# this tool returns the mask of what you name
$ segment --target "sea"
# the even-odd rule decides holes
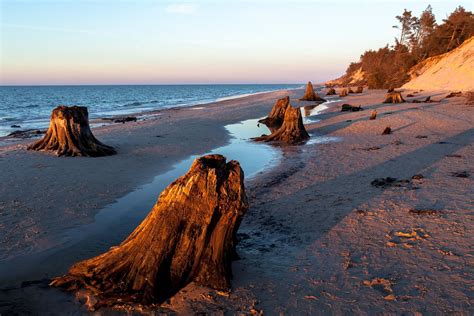
[[[241,97],[261,93],[285,89],[297,89],[304,86],[300,84],[220,84],[218,85],[101,85],[79,86],[0,86],[0,136],[5,136],[17,130],[38,129],[46,129],[49,125],[49,120],[52,109],[59,105],[78,105],[88,107],[90,119],[141,113],[166,108],[192,106]]]

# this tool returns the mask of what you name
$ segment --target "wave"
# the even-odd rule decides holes
[[[13,122],[18,120],[16,118],[8,117],[0,117],[0,121],[7,122]]]
[[[176,108],[205,105],[216,102],[241,98],[281,90],[293,90],[305,87],[300,85],[288,86],[283,85],[265,86],[238,86],[216,85],[215,87],[209,86],[185,86],[171,89],[156,87],[149,92],[138,90],[134,87],[128,87],[124,93],[117,93],[113,91],[108,91],[109,87],[92,88],[89,92],[88,87],[64,92],[62,87],[50,87],[46,89],[53,89],[51,98],[64,101],[68,99],[79,100],[88,105],[90,117],[94,118],[106,115],[113,115],[136,114],[145,115],[149,112],[161,109]],[[0,90],[0,98],[7,98],[8,105],[0,104],[0,134],[5,130],[10,130],[12,124],[24,125],[32,128],[48,124],[51,111],[54,106],[45,102],[37,92],[38,88],[22,87],[19,91],[11,90]],[[22,98],[23,94],[28,97]],[[104,94],[100,91],[104,90]]]
[[[143,105],[148,104],[153,104],[161,102],[158,100],[150,100],[148,101],[137,101],[129,103],[127,103],[120,106],[123,107],[134,107]]]
[[[243,94],[239,94],[226,97],[217,98],[214,102],[218,102],[236,99],[262,94],[267,93],[284,90],[296,90],[304,88],[306,86],[300,86],[302,87],[287,88],[283,89],[279,89],[269,90],[251,93]]]

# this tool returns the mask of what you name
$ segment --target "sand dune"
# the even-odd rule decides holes
[[[411,80],[402,87],[410,89],[443,90],[449,91],[454,90],[469,91],[474,90],[474,36],[457,48],[447,53],[429,58],[413,67],[410,71]]]
[[[365,74],[361,67],[357,69],[357,70],[348,74],[344,74],[344,75],[336,79],[325,82],[324,84],[328,86],[339,85],[345,86],[350,85],[354,85],[354,86],[362,84],[365,82]]]

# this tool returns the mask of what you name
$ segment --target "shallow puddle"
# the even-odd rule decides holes
[[[158,198],[159,194],[173,181],[186,173],[194,160],[198,156],[191,156],[174,165],[171,170],[157,176],[149,183],[144,185],[120,198],[100,211],[95,217],[93,223],[76,227],[66,231],[60,236],[51,236],[56,242],[56,247],[39,252],[27,254],[0,265],[0,280],[4,287],[0,289],[0,293],[5,296],[3,303],[5,308],[16,310],[23,308],[25,312],[35,311],[49,301],[58,310],[74,312],[83,311],[80,304],[71,304],[71,295],[56,289],[48,289],[49,278],[65,273],[72,264],[81,260],[95,256],[108,250],[111,246],[118,245],[134,230],[150,211]],[[228,144],[213,150],[208,153],[218,153],[226,156],[228,160],[239,160],[247,180],[278,164],[282,154],[278,146],[273,146],[263,143],[254,143],[250,138],[271,133],[266,126],[258,123],[258,119],[253,119],[225,126],[231,137]],[[266,236],[256,243],[263,252],[288,236],[278,235],[270,237]],[[321,143],[335,141],[329,137],[313,136],[309,143]],[[246,250],[253,252],[255,245]]]
[[[307,105],[300,107],[303,119],[303,123],[306,124],[316,123],[320,121],[317,117],[320,114],[325,110],[329,108],[332,104],[333,103],[340,102],[341,100],[342,99],[337,96],[333,97],[327,97],[327,101],[323,103],[310,105]]]
[[[87,236],[102,231],[112,224],[123,222],[123,236],[132,231],[138,224],[149,212],[155,203],[160,193],[172,182],[187,172],[197,155],[193,155],[188,158],[177,163],[167,172],[157,176],[149,183],[131,192],[120,198],[115,202],[107,206],[96,215],[94,223],[67,231],[64,237],[68,242],[80,240],[82,236]],[[275,147],[265,144],[251,142],[250,138],[269,132],[266,126],[257,123],[258,119],[253,119],[225,126],[231,137],[229,144],[215,149],[208,153],[220,154],[224,155],[228,161],[233,160],[239,161],[244,172],[246,179],[250,179],[258,173],[276,164],[281,155],[280,151]]]

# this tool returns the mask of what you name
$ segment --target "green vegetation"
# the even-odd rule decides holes
[[[346,72],[346,78],[350,78],[360,67],[364,73],[365,82],[371,89],[399,87],[409,80],[408,72],[410,68],[427,58],[448,52],[459,46],[466,40],[474,35],[474,14],[460,6],[453,11],[441,24],[437,25],[430,5],[422,13],[420,17],[413,16],[411,11],[405,9],[402,15],[396,17],[399,24],[393,27],[400,30],[400,36],[396,38],[394,46],[388,46],[375,50],[370,50],[363,53],[359,62],[350,64]]]

